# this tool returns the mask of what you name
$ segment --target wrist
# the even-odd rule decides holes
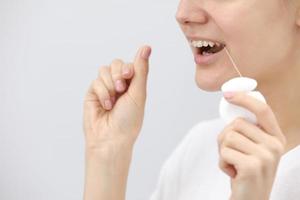
[[[92,160],[110,164],[111,163],[121,162],[125,162],[132,159],[131,158],[133,150],[133,143],[126,142],[122,141],[117,141],[119,142],[113,141],[114,142],[107,141],[109,142],[104,142],[101,144],[94,145],[88,144],[86,146],[86,150],[85,152],[86,156],[86,160]]]
[[[89,148],[92,146],[86,145],[86,152],[85,193],[85,199],[112,199],[121,200],[125,199],[128,174],[131,160],[133,146],[125,143],[112,143],[106,143],[100,146],[93,146],[93,148]]]

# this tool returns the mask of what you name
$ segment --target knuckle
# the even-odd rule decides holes
[[[264,170],[268,168],[269,164],[271,164],[275,163],[276,160],[273,154],[267,151],[261,154],[261,168]]]
[[[274,138],[270,143],[270,147],[269,147],[271,152],[278,156],[283,154],[285,149],[285,147],[278,139]]]
[[[111,75],[113,80],[115,81],[118,80],[122,80],[122,78],[121,73],[117,72],[113,72]]]
[[[223,132],[223,134],[227,133],[229,131],[233,130],[234,127],[233,126],[231,122],[230,124],[229,124],[224,128],[222,132]]]
[[[96,79],[95,78],[92,82],[92,84],[91,84],[93,89],[96,89],[98,87],[99,83],[100,82]]]
[[[235,119],[234,120],[232,124],[233,127],[235,128],[239,127],[242,122],[243,124],[243,119],[239,117]]]
[[[121,78],[121,74],[119,72],[113,71],[112,70],[111,75],[112,79],[115,81]]]
[[[228,126],[229,131],[230,130],[233,130],[237,128],[239,123],[237,118],[233,120]]]
[[[224,140],[224,143],[227,144],[231,145],[232,144],[235,142],[235,136],[233,132],[231,131],[227,133]]]
[[[134,68],[134,64],[131,62],[129,63],[128,64],[128,65],[131,69]]]
[[[226,154],[226,149],[222,147],[220,149],[220,158],[224,158]]]
[[[102,96],[106,95],[107,91],[106,87],[104,86],[102,81],[98,79],[94,79],[92,85],[93,83],[93,87],[97,94]]]
[[[226,147],[221,147],[220,150],[220,157],[222,158],[226,158],[227,156],[228,151]]]
[[[98,70],[99,76],[100,76],[107,72],[108,69],[109,71],[109,67],[107,66],[101,66]]]
[[[120,59],[116,59],[112,61],[111,68],[111,74],[113,79],[115,80],[120,78],[121,76],[121,67],[123,66],[124,62]]]
[[[115,88],[113,86],[109,85],[107,85],[107,89],[110,96],[115,96],[116,92],[115,93]]]
[[[112,78],[114,81],[121,80],[122,80],[120,74],[112,74]]]
[[[223,139],[223,133],[221,133],[217,136],[217,140],[218,144],[222,144],[221,143]]]
[[[134,68],[133,67],[133,63],[126,63],[126,64],[122,66],[124,67],[128,67],[130,69]]]
[[[270,111],[270,109],[268,105],[265,105],[261,107],[259,111],[260,116],[261,115],[265,115],[269,113]]]
[[[123,64],[124,63],[121,59],[117,58],[113,59],[113,61],[111,63],[112,68],[114,66],[119,66]]]
[[[113,90],[115,89],[110,77],[109,78],[109,74],[105,74],[104,76],[104,74],[100,77],[102,84],[103,82],[103,86],[104,84],[106,88],[111,92],[115,91]]]

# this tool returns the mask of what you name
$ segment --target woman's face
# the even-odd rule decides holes
[[[176,14],[176,18],[181,28],[188,40],[205,40],[223,43],[231,53],[242,75],[254,78],[260,83],[267,81],[271,81],[280,75],[282,76],[289,68],[294,66],[299,59],[299,54],[300,36],[297,23],[298,17],[296,3],[291,0],[181,0]],[[215,91],[220,90],[221,85],[226,81],[238,75],[224,49],[213,55],[213,59],[206,63],[197,64],[195,78],[198,86],[202,89],[209,91]],[[193,52],[197,51],[196,48],[191,46]]]

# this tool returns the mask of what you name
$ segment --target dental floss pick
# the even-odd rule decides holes
[[[240,77],[236,77],[231,79],[223,84],[221,88],[222,92],[233,91],[241,91],[246,92],[246,94],[251,96],[265,103],[266,103],[266,101],[262,94],[258,91],[254,91],[257,86],[257,81],[254,79],[246,77],[243,77],[238,68],[227,48],[226,49],[226,45],[224,48],[233,65],[235,69],[238,73]],[[219,113],[221,117],[227,124],[231,122],[236,118],[238,117],[242,117],[252,123],[257,124],[257,119],[255,115],[251,112],[243,107],[235,105],[230,103],[223,97],[222,96],[219,106]]]

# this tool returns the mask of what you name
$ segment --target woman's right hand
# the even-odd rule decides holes
[[[148,60],[151,53],[151,48],[148,46],[144,46],[139,49],[136,55],[133,63],[124,63],[122,60],[116,59],[108,66],[104,66],[100,67],[97,79],[93,81],[85,97],[84,104],[84,128],[86,143],[86,148],[91,149],[96,149],[113,145],[122,144],[126,144],[133,145],[141,129],[144,116],[144,110],[146,98],[147,81],[149,60]],[[121,86],[117,84],[121,82]]]

